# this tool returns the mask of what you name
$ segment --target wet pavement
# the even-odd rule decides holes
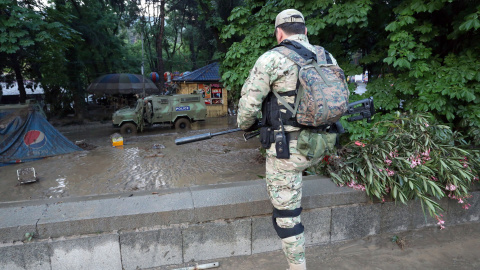
[[[396,233],[386,233],[328,245],[308,247],[306,248],[307,268],[311,270],[424,270],[428,269],[445,270],[449,269],[462,270],[480,269],[480,258],[478,248],[480,244],[480,227],[478,223],[458,225],[441,230],[437,227],[431,227],[418,230]],[[199,265],[218,262],[220,266],[212,269],[225,270],[250,270],[254,269],[271,270],[283,270],[288,268],[285,257],[281,251],[277,251],[244,256],[234,256],[227,258],[198,262]],[[180,269],[181,267],[194,266],[194,263],[155,268],[149,268],[150,270],[169,269]],[[395,236],[399,239],[398,243],[392,240]]]
[[[107,124],[58,127],[57,129],[72,142],[83,141],[89,145],[96,146],[94,149],[51,157],[31,162],[0,167],[0,202],[69,197],[122,193],[134,191],[153,191],[163,189],[260,179],[264,173],[264,160],[258,152],[259,142],[255,137],[247,142],[243,141],[242,132],[237,132],[215,137],[209,140],[181,145],[174,145],[175,139],[209,132],[213,133],[236,128],[236,116],[219,118],[211,118],[204,122],[193,123],[191,131],[178,131],[165,126],[156,126],[134,136],[124,136],[124,147],[112,147],[110,135],[120,131]],[[34,167],[39,181],[35,183],[18,185],[17,170],[25,167]]]

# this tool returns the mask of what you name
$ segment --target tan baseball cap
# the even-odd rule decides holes
[[[275,28],[276,28],[280,25],[286,23],[300,22],[305,24],[305,22],[303,14],[297,10],[293,9],[286,9],[278,14],[276,17],[275,24]],[[298,15],[301,17],[296,16],[294,15]]]

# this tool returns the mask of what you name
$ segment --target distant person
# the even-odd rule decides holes
[[[152,108],[152,104],[149,101],[145,99],[144,101],[145,105],[144,109],[145,109],[144,115],[144,119],[149,123],[151,123],[153,114]]]

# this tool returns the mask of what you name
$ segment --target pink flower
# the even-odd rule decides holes
[[[416,157],[412,156],[408,159],[411,161],[411,165],[410,166],[411,168],[415,168],[416,166],[421,164],[421,161],[419,157],[418,156]]]
[[[431,178],[433,181],[437,181],[439,179],[435,178],[437,177],[431,176]]]
[[[424,126],[429,127],[429,124],[427,123],[424,124],[426,125]]]
[[[430,149],[426,150],[425,152],[421,153],[423,157],[421,158],[425,161],[427,161],[431,159],[429,155],[430,153]]]
[[[447,184],[445,188],[446,190],[455,191],[457,187],[455,185],[451,184]]]
[[[389,153],[390,157],[394,158],[398,156],[398,150],[396,150],[394,151]]]
[[[360,184],[356,184],[353,180],[347,184],[347,186],[352,188],[356,190],[360,190],[365,191],[365,186]]]
[[[463,204],[465,202],[460,198],[458,201],[458,203]]]
[[[392,176],[396,173],[392,170],[389,170],[388,168],[386,169],[385,169],[387,173],[388,176]]]
[[[438,221],[437,224],[438,225],[440,226],[440,229],[444,229],[445,227],[443,224],[445,223],[444,220],[442,220],[439,216],[435,215],[435,217],[437,220]],[[444,217],[443,216],[443,215],[440,214],[440,216]]]
[[[355,141],[355,145],[365,147],[365,144],[359,141]]]

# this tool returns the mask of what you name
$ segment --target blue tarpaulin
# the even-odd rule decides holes
[[[3,128],[0,128],[0,166],[17,163],[35,160],[41,158],[74,152],[84,150],[71,142],[58,131],[39,113],[35,111],[31,111],[24,122],[20,117],[16,117],[7,125]]]

